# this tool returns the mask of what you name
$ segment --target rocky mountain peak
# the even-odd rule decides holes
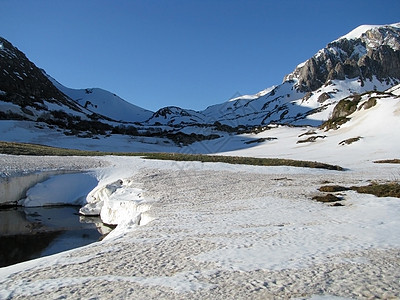
[[[306,92],[314,91],[332,80],[339,80],[359,78],[361,84],[367,79],[371,80],[374,76],[381,81],[392,81],[394,84],[400,81],[400,23],[396,24],[383,26],[362,26],[348,34],[330,43],[311,58],[304,63],[300,64],[291,74],[285,76],[284,81],[296,79],[298,82],[297,87],[299,91]],[[363,28],[366,32],[361,32]]]

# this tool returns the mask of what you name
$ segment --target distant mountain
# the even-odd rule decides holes
[[[128,146],[132,141],[150,145],[154,144],[166,146],[181,145],[187,145],[193,142],[218,138],[220,136],[210,130],[205,134],[195,129],[181,131],[173,126],[164,126],[156,121],[157,117],[162,115],[167,116],[167,109],[159,111],[159,115],[129,103],[112,93],[98,88],[72,89],[65,87],[36,66],[24,54],[5,39],[0,37],[0,140],[27,141],[54,145],[54,140],[58,140],[56,145],[60,145],[61,139],[68,137],[79,138],[82,144],[82,139],[93,140],[107,139],[105,143],[109,142],[112,135],[115,141],[123,140]],[[149,126],[151,117],[155,121]],[[129,147],[125,147],[125,151],[129,151]],[[118,150],[111,146],[112,151]],[[147,124],[140,123],[148,120]],[[190,122],[196,121],[191,118]]]
[[[198,124],[206,123],[204,117],[204,115],[198,112],[173,106],[168,106],[170,107],[165,107],[160,109],[151,116],[145,123],[151,125],[159,125],[163,124],[173,126],[173,125]]]
[[[65,87],[49,75],[45,74],[58,90],[59,90],[84,108],[94,113],[105,116],[114,120],[124,122],[141,122],[149,119],[153,114],[153,112],[144,109],[128,102],[117,96],[117,95],[105,90],[98,88],[74,89]]]
[[[321,127],[299,126],[267,125],[255,134],[246,134],[232,137],[229,143],[221,145],[221,143],[214,148],[209,144],[207,148],[225,155],[260,157],[273,157],[320,161],[345,166],[351,169],[358,168],[364,163],[372,163],[373,161],[397,158],[400,152],[400,135],[396,134],[400,131],[400,84],[383,91],[371,91],[359,94],[354,94],[342,99],[332,106],[331,114]],[[247,141],[239,140],[247,137],[252,139]],[[243,148],[243,144],[250,145]]]

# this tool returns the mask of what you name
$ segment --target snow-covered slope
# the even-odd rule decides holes
[[[117,121],[130,122],[141,122],[150,118],[153,114],[153,112],[144,109],[128,102],[117,96],[117,95],[105,90],[98,88],[74,89],[65,87],[49,75],[45,74],[55,86],[58,89],[73,100],[85,108],[95,113],[112,119]]]
[[[319,126],[328,118],[335,104],[342,99],[350,95],[362,93],[373,90],[383,91],[392,86],[395,81],[381,81],[374,76],[371,80],[368,79],[362,82],[357,78],[341,80],[332,80],[327,84],[312,92],[303,92],[298,90],[298,80],[295,79],[286,81],[279,85],[263,96],[253,96],[247,95],[228,102],[208,107],[206,110],[199,112],[203,117],[204,123],[212,124],[216,121],[234,127],[242,125],[252,126],[265,125],[273,123]],[[174,116],[175,120],[180,117]]]
[[[87,111],[60,92],[36,66],[19,50],[6,40],[0,36],[0,119],[10,119],[35,120],[38,118],[46,118],[45,114],[50,114],[55,111],[63,111],[67,114],[84,118]]]
[[[20,119],[37,120],[54,111],[61,112],[71,116],[77,116],[82,119],[89,119],[94,112],[97,116],[97,120],[100,118],[126,122],[141,122],[150,118],[154,113],[127,102],[111,92],[96,88],[92,89],[71,89],[64,86],[48,75],[28,59],[24,53],[19,50],[6,40],[0,37],[0,102],[5,102],[9,104],[1,103],[0,115],[2,119]],[[63,123],[68,123],[65,119]],[[53,115],[52,118],[58,118]]]
[[[311,200],[313,196],[322,194],[317,190],[324,183],[343,186],[367,185],[371,181],[387,181],[399,169],[394,166],[374,165],[360,171],[343,172],[285,167],[255,167],[210,163],[145,160],[137,157],[106,157],[110,167],[96,171],[100,181],[91,196],[104,192],[107,201],[113,201],[120,222],[116,229],[102,241],[78,249],[0,269],[0,299],[108,298],[121,299],[312,299],[399,299],[399,294],[400,204],[399,199],[390,197],[381,198],[352,191],[340,192],[342,206],[333,206]],[[36,162],[37,158],[23,157],[26,165]],[[58,161],[55,166],[66,167]],[[76,157],[70,160],[77,164]],[[19,157],[11,157],[15,162]]]
[[[236,140],[236,150],[229,150],[229,148],[220,148],[219,152],[225,155],[233,155],[259,157],[276,157],[323,161],[328,163],[339,164],[346,167],[357,168],[363,163],[383,159],[397,158],[400,152],[400,135],[396,133],[400,131],[400,84],[383,92],[371,92],[356,96],[351,96],[334,106],[335,115],[342,119],[336,126],[322,128],[308,127],[298,127],[276,126],[258,134],[248,134],[242,135],[243,140],[251,137],[255,142],[252,147],[239,149],[240,139]],[[351,110],[347,109],[352,106]]]

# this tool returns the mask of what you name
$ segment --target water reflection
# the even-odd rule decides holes
[[[92,243],[101,239],[103,235],[108,233],[111,229],[103,225],[99,218],[85,218],[78,215],[79,207],[69,206],[64,206],[60,207],[55,207],[13,208],[0,210],[0,267],[6,266],[31,259],[49,255],[79,247]]]

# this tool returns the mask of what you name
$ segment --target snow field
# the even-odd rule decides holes
[[[256,167],[219,164],[158,161],[148,161],[138,158],[104,157],[111,166],[97,170],[98,191],[110,184],[115,185],[108,197],[119,201],[153,199],[145,215],[153,220],[142,226],[119,226],[118,232],[104,241],[54,256],[0,269],[0,298],[31,299],[79,298],[118,299],[134,298],[193,299],[222,299],[309,298],[318,299],[322,296],[364,299],[399,297],[399,258],[400,238],[398,234],[400,203],[396,198],[378,198],[349,191],[343,193],[345,207],[335,207],[311,201],[312,196],[319,193],[316,188],[327,182],[346,186],[367,184],[371,180],[387,180],[398,168],[388,165],[364,165],[359,170],[342,172],[284,167]]]
[[[105,167],[110,164],[103,159],[94,157],[79,157],[41,156],[22,156],[6,155],[0,154],[0,177],[15,177],[27,174],[31,174],[36,172],[51,171],[87,171],[88,169],[101,168]]]

